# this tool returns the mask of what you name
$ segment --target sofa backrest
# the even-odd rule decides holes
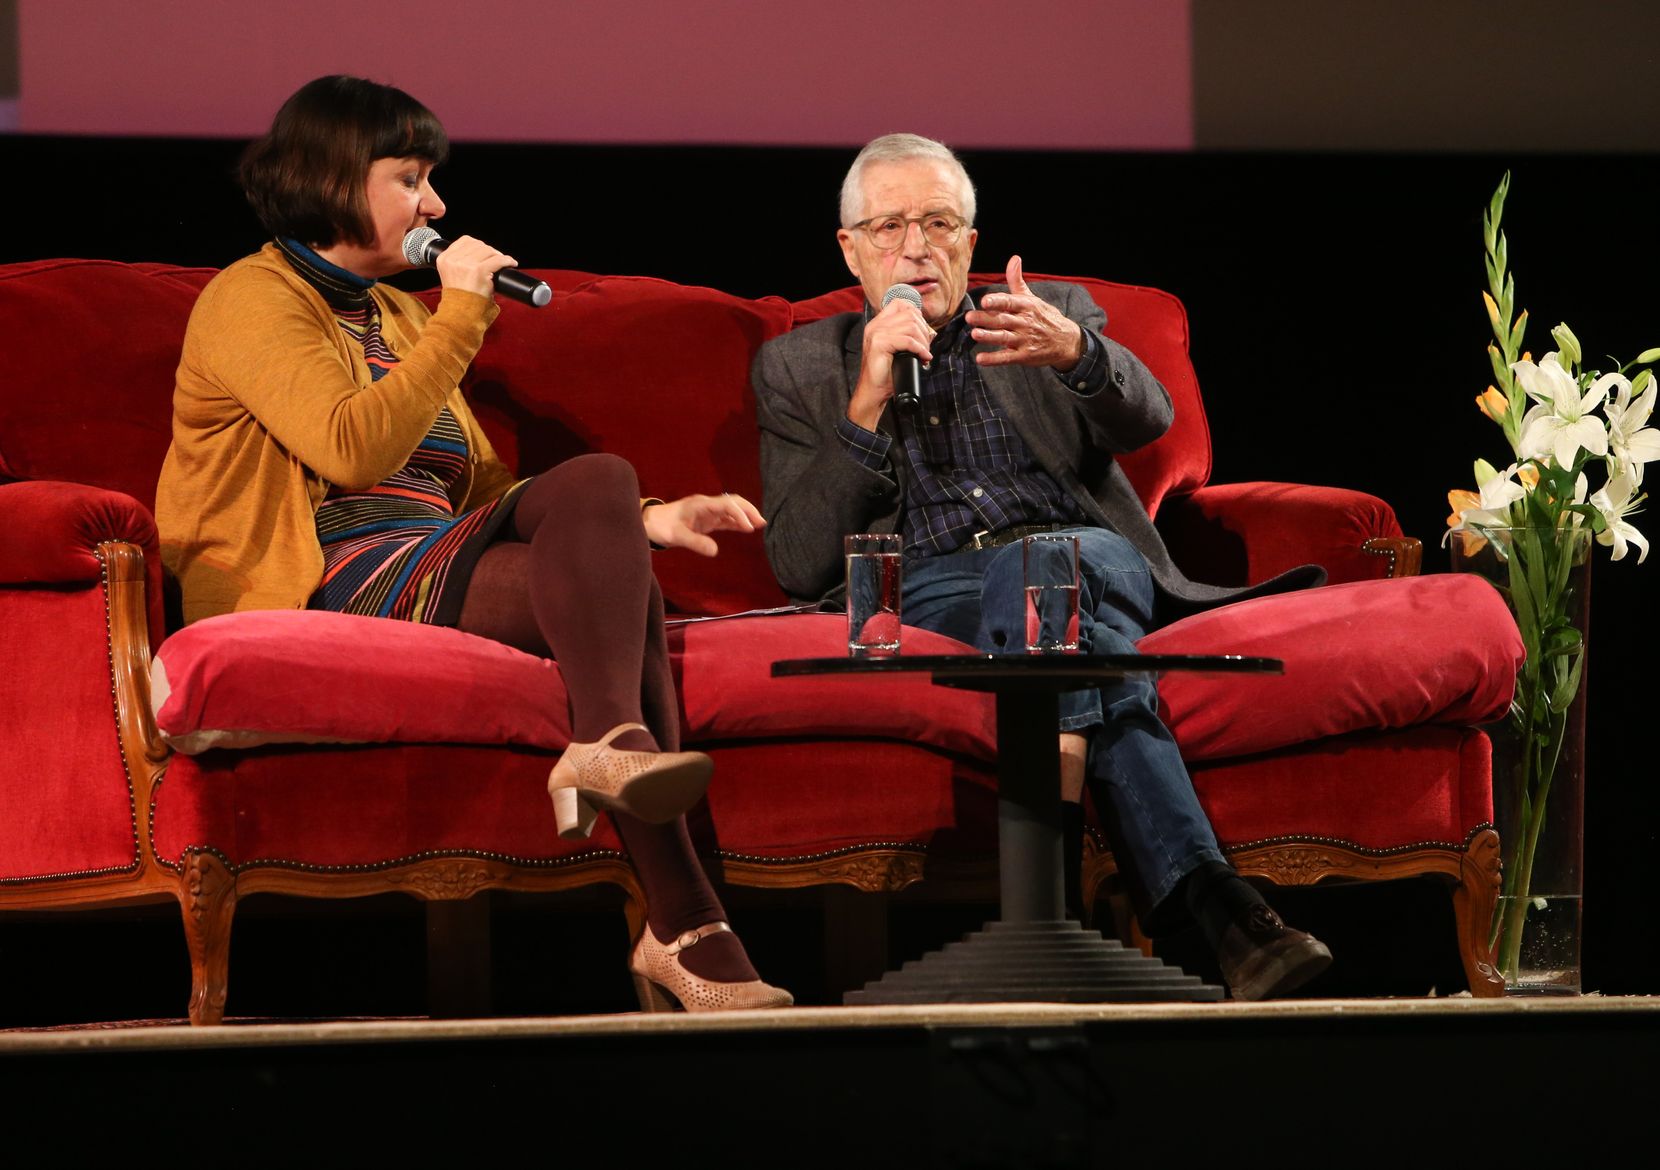
[[[670,499],[690,493],[736,492],[760,504],[758,437],[749,380],[750,363],[761,344],[791,327],[790,305],[777,296],[753,300],[647,277],[587,277],[557,274],[552,302],[542,311],[506,302],[468,376],[467,391],[477,417],[503,460],[522,474],[536,473],[576,454],[607,450],[635,466],[643,495]],[[711,560],[681,550],[657,554],[654,565],[671,613],[728,613],[786,602],[772,575],[760,537],[725,534],[719,540],[721,553]]]
[[[0,479],[65,480],[126,492],[152,511],[156,481],[170,439],[171,399],[184,329],[197,295],[215,270],[93,260],[64,259],[0,266]]]
[[[753,300],[652,278],[538,270],[556,292],[544,311],[506,301],[468,377],[468,393],[484,429],[507,464],[527,476],[581,452],[607,450],[628,459],[639,473],[642,494],[671,498],[693,492],[735,491],[759,502],[758,439],[748,370],[758,346],[792,327],[861,304],[858,289],[845,289],[793,305],[777,296]],[[86,260],[59,260],[0,266],[0,334],[8,349],[0,375],[0,479],[72,480],[122,491],[153,509],[155,483],[169,440],[173,376],[190,307],[213,270]],[[1176,424],[1162,440],[1122,461],[1152,511],[1166,495],[1201,487],[1209,473],[1210,448],[1203,409],[1187,351],[1187,321],[1180,302],[1165,292],[1079,278],[1109,315],[1108,334],[1140,355],[1176,398]],[[678,551],[659,554],[656,566],[671,612],[718,613],[783,603],[758,538],[727,536],[713,561]],[[996,282],[998,274],[980,274],[974,283]]]

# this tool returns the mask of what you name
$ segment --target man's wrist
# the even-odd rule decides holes
[[[1052,367],[1056,375],[1069,390],[1081,396],[1091,395],[1102,388],[1107,376],[1103,348],[1097,336],[1089,330],[1080,326],[1081,355],[1070,368]]]
[[[880,419],[881,411],[857,411],[850,405],[846,418],[849,423],[867,433],[876,433],[876,429]]]
[[[848,405],[846,419],[866,432],[875,432],[881,416],[887,403],[875,390],[867,388],[863,382],[857,385]]]
[[[1071,356],[1065,363],[1056,363],[1053,367],[1057,373],[1063,375],[1071,373],[1084,359],[1087,347],[1086,339],[1086,332],[1081,325],[1073,323],[1076,330],[1076,335]]]

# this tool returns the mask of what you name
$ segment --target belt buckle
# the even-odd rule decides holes
[[[987,548],[988,546],[982,543],[982,539],[992,534],[990,530],[981,530],[974,533],[970,543],[973,548],[977,551]]]

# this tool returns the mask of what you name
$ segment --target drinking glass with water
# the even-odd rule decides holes
[[[900,651],[901,538],[894,534],[857,534],[844,537],[848,626],[848,649],[851,657],[897,655]]]
[[[1079,613],[1078,540],[1077,536],[1055,533],[1042,533],[1023,537],[1023,563],[1026,609],[1026,647],[1030,654],[1078,653],[1079,648]]]

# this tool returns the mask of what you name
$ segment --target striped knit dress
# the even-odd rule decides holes
[[[452,498],[468,474],[470,454],[462,428],[446,406],[403,468],[370,489],[355,492],[331,485],[315,516],[324,559],[323,580],[309,602],[310,608],[454,626],[474,565],[510,514],[523,482],[493,502],[457,516]],[[277,241],[287,260],[325,297],[342,329],[361,347],[373,380],[377,381],[399,362],[381,337],[378,310],[368,291],[373,282],[334,266],[294,240]]]

